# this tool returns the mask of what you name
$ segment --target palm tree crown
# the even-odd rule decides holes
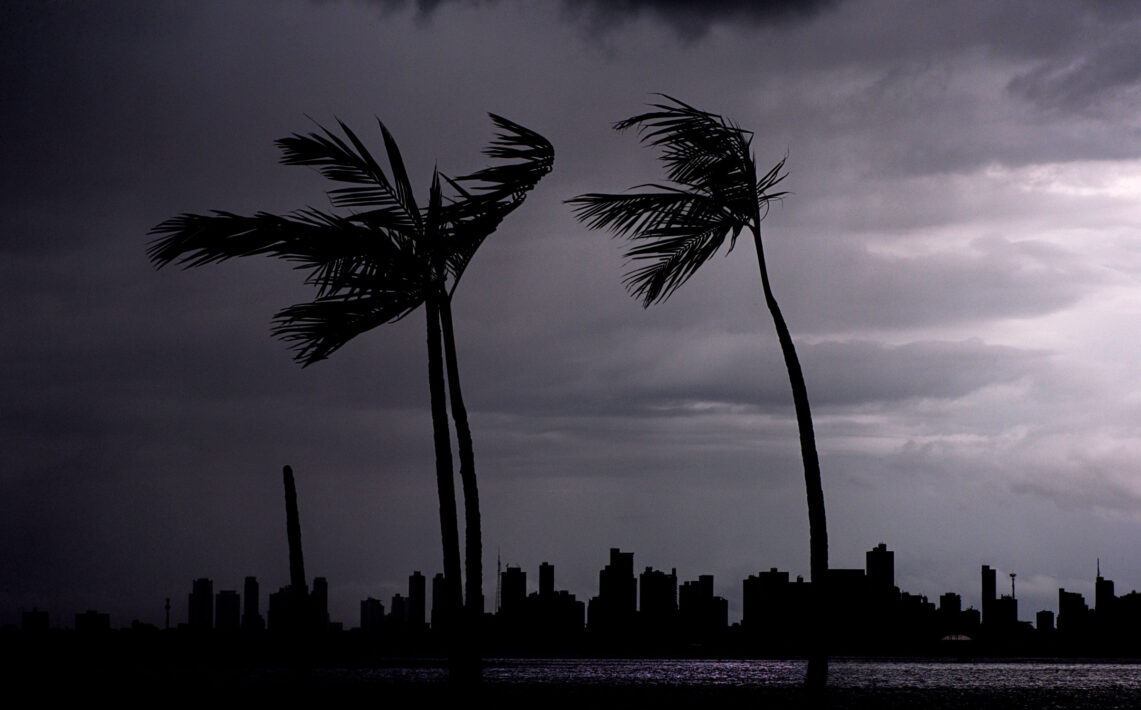
[[[553,147],[544,137],[503,117],[490,114],[500,132],[484,153],[493,158],[513,161],[453,179],[434,171],[427,206],[417,206],[399,149],[385,125],[378,121],[385,142],[391,180],[353,131],[340,121],[344,139],[326,129],[304,135],[296,134],[278,141],[283,164],[315,167],[328,179],[348,185],[328,192],[333,207],[365,210],[343,215],[307,208],[282,216],[262,212],[248,217],[218,210],[206,215],[185,213],[156,225],[150,232],[157,237],[148,248],[148,255],[158,268],[174,262],[191,268],[240,256],[267,255],[291,261],[309,272],[305,282],[317,288],[315,300],[285,308],[275,315],[273,333],[293,345],[296,358],[304,367],[326,358],[356,336],[379,325],[402,319],[423,303],[434,288],[452,292],[480,244],[553,166]],[[453,188],[455,195],[444,198],[441,181]]]
[[[757,232],[769,202],[786,194],[771,189],[784,179],[782,159],[758,181],[751,149],[752,133],[717,115],[699,110],[665,95],[672,104],[654,104],[655,110],[615,123],[617,131],[637,127],[642,143],[661,147],[667,176],[673,185],[651,184],[637,186],[652,190],[621,195],[590,193],[569,200],[579,218],[591,229],[609,229],[616,235],[636,242],[624,255],[636,265],[624,278],[628,290],[646,306],[667,299],[728,241],[730,251],[744,228]]]

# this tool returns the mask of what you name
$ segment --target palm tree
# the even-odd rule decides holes
[[[434,169],[427,206],[418,207],[397,143],[380,121],[391,179],[352,130],[339,121],[344,138],[325,128],[305,135],[295,134],[277,141],[284,164],[316,167],[326,178],[347,185],[328,192],[333,207],[361,210],[342,215],[307,208],[283,216],[261,213],[246,217],[218,210],[206,215],[185,213],[156,225],[148,254],[158,268],[176,261],[186,269],[241,256],[266,255],[288,260],[309,271],[306,281],[317,289],[316,299],[282,309],[275,317],[273,333],[293,345],[296,360],[304,367],[326,358],[356,336],[375,327],[402,319],[424,304],[427,323],[429,384],[449,618],[474,622],[482,610],[482,570],[481,525],[470,428],[461,393],[450,304],[464,270],[483,241],[553,166],[553,147],[543,136],[495,114],[489,115],[500,132],[483,153],[502,162],[453,180]],[[457,431],[465,505],[468,615],[462,615],[463,598],[447,402],[448,394]],[[444,182],[455,194],[444,197]]]
[[[827,531],[822,486],[809,403],[801,367],[787,326],[770,286],[759,226],[772,201],[786,193],[772,191],[783,179],[784,159],[759,178],[751,148],[752,133],[718,115],[702,111],[663,94],[664,103],[651,104],[653,110],[614,124],[619,132],[636,126],[643,144],[661,147],[669,184],[641,185],[648,190],[624,194],[588,193],[569,200],[579,220],[592,229],[605,229],[634,242],[624,256],[634,265],[623,280],[629,292],[646,306],[666,300],[727,242],[729,251],[746,228],[753,237],[765,300],[775,326],[789,376],[799,430],[809,513],[811,581],[816,599],[822,601],[828,566]],[[808,687],[823,687],[827,671],[822,618],[810,621],[813,641],[806,680]]]

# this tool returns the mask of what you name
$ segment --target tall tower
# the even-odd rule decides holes
[[[1097,574],[1095,584],[1094,614],[1096,622],[1103,627],[1109,622],[1112,616],[1115,599],[1114,581],[1103,578],[1100,573],[1100,558],[1097,562]]]
[[[992,569],[989,565],[982,565],[981,570],[981,595],[982,617],[981,621],[985,625],[990,622],[994,622],[993,613],[993,607],[996,596],[996,570]]]

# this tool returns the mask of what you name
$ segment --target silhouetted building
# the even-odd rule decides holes
[[[407,599],[402,595],[397,593],[392,596],[389,617],[389,623],[392,628],[402,631],[407,628]]]
[[[1057,627],[1059,634],[1074,636],[1083,635],[1088,629],[1088,608],[1084,599],[1080,593],[1068,592],[1063,588],[1059,588]]]
[[[725,629],[728,624],[728,611],[727,600],[714,594],[714,579],[712,575],[700,575],[698,579],[683,583],[678,592],[678,614],[679,624],[683,632],[691,637],[704,637]]]
[[[200,630],[209,630],[213,628],[213,605],[214,597],[212,580],[205,578],[200,578],[193,581],[188,604],[188,625],[191,629]]]
[[[426,579],[419,571],[415,571],[409,577],[408,583],[409,587],[408,598],[408,627],[414,631],[422,631],[425,625],[426,595]]]
[[[360,602],[360,627],[363,631],[371,633],[377,633],[382,629],[384,620],[384,607],[381,601],[371,597]]]
[[[992,616],[993,613],[992,609],[996,598],[996,571],[987,565],[982,565],[981,570],[981,619],[984,626],[992,624],[994,620]]]
[[[437,573],[433,576],[432,585],[431,628],[437,631],[444,629],[447,625],[447,617],[448,613],[446,599],[447,594],[444,573]]]
[[[566,590],[554,591],[554,567],[545,561],[540,566],[540,579],[539,592],[530,594],[527,598],[525,616],[528,631],[546,643],[556,639],[565,640],[570,636],[581,632],[584,625],[585,605]],[[501,587],[501,595],[508,587],[506,581]],[[525,587],[525,574],[522,582]]]
[[[525,617],[526,599],[526,572],[519,567],[508,565],[501,574],[500,586],[501,590],[499,617],[503,624],[509,627],[517,627],[523,623]]]
[[[874,548],[866,552],[866,575],[868,587],[872,594],[888,594],[895,588],[894,573],[894,552],[887,549],[886,544],[881,542]]]
[[[554,566],[545,561],[540,564],[539,571],[539,593],[540,597],[546,598],[554,595]]]
[[[1038,632],[1054,632],[1054,623],[1055,617],[1054,612],[1047,610],[1041,610],[1036,613],[1035,622],[1035,627]]]
[[[268,598],[267,626],[270,631],[279,632],[302,632],[312,628],[313,609],[308,593],[296,594],[291,585],[287,585],[270,594]]]
[[[808,611],[811,584],[798,577],[794,583],[790,583],[790,574],[771,567],[769,571],[750,576],[743,581],[743,611],[742,626],[752,641],[770,649],[796,650],[795,646],[803,640],[803,631]]]
[[[253,576],[247,576],[244,581],[243,600],[243,611],[241,623],[242,629],[246,631],[261,631],[265,629],[265,622],[260,613],[260,596],[258,580]]]
[[[964,634],[966,625],[962,617],[962,602],[961,597],[958,593],[947,592],[940,596],[937,614],[939,635],[944,636]]]
[[[676,569],[672,569],[668,574],[663,571],[656,571],[648,566],[639,576],[639,613],[643,628],[661,633],[672,630],[678,611],[678,587]]]
[[[215,597],[215,629],[219,631],[237,631],[240,627],[240,596],[235,590],[220,590]]]
[[[633,572],[633,553],[623,553],[617,548],[610,548],[610,562],[599,573],[599,595],[591,600],[589,605],[588,624],[591,629],[604,632],[624,631],[631,628],[635,617],[637,600],[637,582]]]
[[[1098,632],[1104,637],[1115,636],[1118,629],[1115,608],[1116,597],[1114,591],[1114,581],[1103,578],[1100,574],[1100,561],[1098,561],[1098,572],[1095,583],[1095,604],[1093,613]]]

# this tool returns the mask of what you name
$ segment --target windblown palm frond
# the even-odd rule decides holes
[[[403,318],[423,303],[433,289],[443,290],[450,275],[452,289],[480,244],[553,166],[553,147],[544,137],[494,113],[490,116],[500,132],[484,153],[492,158],[511,161],[453,179],[434,172],[428,205],[418,207],[398,145],[384,123],[377,120],[384,140],[388,173],[349,127],[338,120],[343,137],[318,125],[319,131],[278,139],[282,164],[315,167],[325,178],[350,185],[328,191],[333,207],[365,210],[345,217],[308,208],[283,216],[261,213],[248,217],[218,210],[205,215],[183,214],[155,225],[147,254],[158,268],[174,262],[186,268],[221,262],[235,257],[262,255],[282,258],[309,272],[305,282],[318,290],[314,301],[285,308],[274,317],[273,333],[290,343],[303,367],[323,359],[363,331]],[[444,201],[441,179],[455,190],[458,196]]]
[[[744,228],[756,228],[763,215],[762,206],[785,193],[771,191],[783,178],[783,159],[759,181],[750,147],[752,134],[720,116],[696,109],[672,97],[662,95],[669,103],[652,104],[653,110],[616,123],[615,130],[637,129],[643,144],[661,147],[667,177],[673,185],[642,185],[654,191],[629,194],[588,193],[569,200],[578,219],[592,229],[608,229],[616,236],[637,242],[624,255],[628,261],[639,262],[623,279],[628,291],[647,307],[670,296],[729,240],[729,251]]]
[[[494,231],[505,217],[522,203],[527,193],[553,168],[554,150],[550,142],[538,133],[496,114],[488,114],[500,132],[483,153],[491,158],[513,162],[490,166],[474,173],[456,178],[441,176],[459,195],[442,208],[440,219],[448,232],[447,257],[446,262],[453,292],[472,257],[485,238]]]
[[[336,207],[372,207],[388,215],[389,228],[406,230],[409,234],[419,227],[420,215],[400,152],[387,127],[377,119],[383,136],[392,176],[391,181],[363,143],[347,125],[338,121],[349,143],[322,127],[322,133],[295,134],[276,142],[282,153],[281,162],[286,165],[316,166],[321,174],[330,180],[358,185],[329,191],[330,201]]]

